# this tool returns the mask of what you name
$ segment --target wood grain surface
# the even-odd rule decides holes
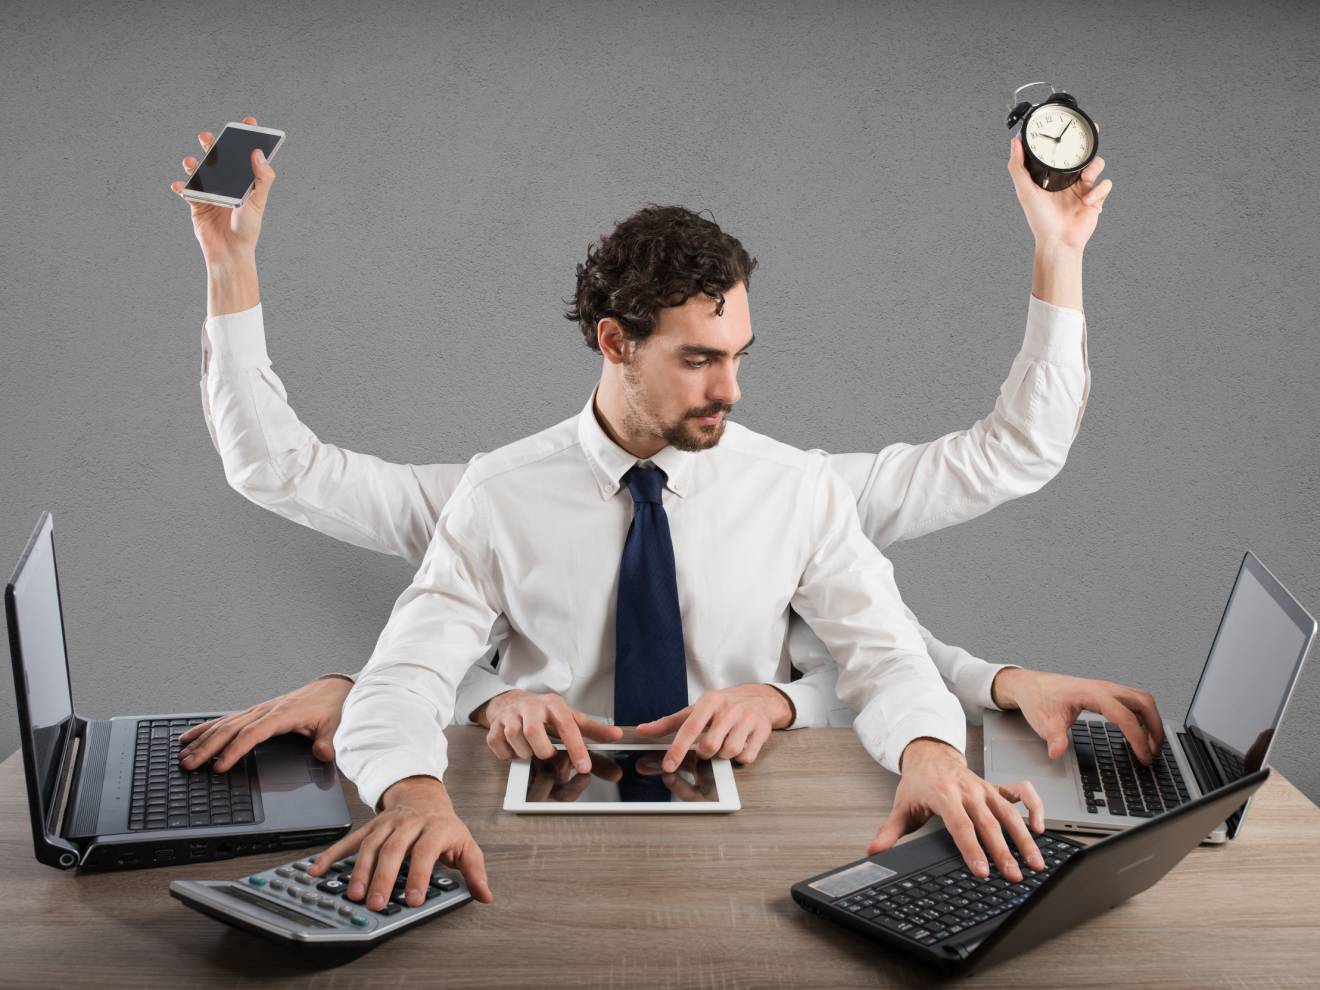
[[[515,816],[501,810],[506,770],[485,747],[482,729],[450,729],[448,784],[458,809],[484,849],[495,899],[422,925],[351,961],[334,965],[239,932],[186,908],[166,893],[171,879],[231,879],[296,857],[287,851],[205,864],[83,876],[42,866],[33,857],[20,754],[0,763],[0,848],[8,907],[0,935],[0,984],[7,986],[143,986],[432,987],[855,987],[926,986],[941,982],[930,971],[798,908],[788,895],[792,883],[861,856],[892,801],[896,779],[872,762],[849,729],[810,729],[775,733],[755,765],[736,771],[743,809],[734,815],[596,816]],[[1030,953],[959,984],[980,987],[1089,987],[1284,988],[1320,986],[1320,811],[1277,772],[1253,803],[1241,838],[1225,847],[1201,847],[1153,889]],[[980,732],[971,729],[968,748],[979,768]],[[353,799],[355,822],[369,813]]]

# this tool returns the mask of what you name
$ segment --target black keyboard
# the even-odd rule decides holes
[[[1214,751],[1225,775],[1225,779],[1229,781],[1237,780],[1246,775],[1247,770],[1242,760],[1236,754],[1215,742],[1211,741],[1210,746]]]
[[[988,878],[978,878],[967,870],[961,859],[954,859],[921,873],[884,881],[835,902],[833,906],[879,928],[903,935],[927,946],[932,946],[963,931],[991,920],[1021,905],[1079,847],[1047,833],[1033,837],[1045,861],[1045,870],[1034,871],[1027,867],[1017,850],[1012,850],[1024,879],[1018,884],[1005,879],[993,865]]]
[[[250,753],[224,774],[214,773],[208,767],[187,772],[179,763],[179,735],[205,719],[143,720],[138,722],[133,772],[129,827],[131,831],[247,824],[255,822],[251,789],[252,759]]]
[[[1081,773],[1086,800],[1086,810],[1090,813],[1149,818],[1189,801],[1190,797],[1168,738],[1149,768],[1140,763],[1117,725],[1104,719],[1080,719],[1071,726],[1072,742]]]

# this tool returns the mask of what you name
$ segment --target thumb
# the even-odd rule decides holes
[[[313,755],[323,762],[330,762],[334,760],[333,731],[323,731],[317,734],[312,746]]]
[[[260,148],[255,148],[252,153],[251,159],[255,182],[254,188],[249,200],[258,211],[264,211],[270,189],[276,179],[276,173],[266,159],[263,152]]]
[[[574,720],[578,726],[583,736],[598,741],[605,742],[614,741],[622,736],[622,729],[617,726],[607,725],[592,719],[574,710]]]
[[[889,850],[907,831],[907,814],[901,809],[895,808],[868,846],[866,852],[868,856]]]
[[[640,734],[650,736],[660,736],[675,732],[682,726],[692,712],[693,706],[689,705],[679,711],[650,722],[640,724],[637,729]]]
[[[1010,140],[1009,158],[1007,167],[1015,187],[1021,188],[1023,182],[1034,185],[1025,166],[1021,135],[1014,135]]]
[[[1049,759],[1054,760],[1059,758],[1067,750],[1068,742],[1066,735],[1062,731],[1055,729],[1047,737],[1047,752]]]

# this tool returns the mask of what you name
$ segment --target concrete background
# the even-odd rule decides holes
[[[411,568],[307,531],[254,507],[227,488],[201,418],[197,380],[205,278],[184,205],[167,189],[200,131],[250,113],[289,132],[259,254],[271,351],[297,410],[323,438],[399,461],[464,460],[576,412],[598,366],[560,310],[587,244],[648,200],[710,210],[761,259],[751,290],[758,348],[745,370],[741,422],[796,445],[865,451],[966,426],[988,409],[1021,337],[1030,284],[1031,237],[1008,180],[1005,104],[1014,86],[1043,77],[1071,91],[1100,122],[1113,191],[1086,258],[1086,293],[1094,394],[1068,466],[1047,489],[968,525],[892,549],[903,593],[935,632],[980,654],[1146,685],[1175,719],[1183,715],[1243,549],[1252,548],[1313,612],[1320,608],[1320,435],[1316,201],[1320,23],[1310,3],[1036,5],[1016,3],[358,3],[188,5],[10,0],[0,7],[0,286],[0,557],[7,574],[42,508],[56,515],[76,698],[87,715],[244,706],[329,669],[355,669],[367,656]],[[1315,800],[1320,792],[1320,670],[1307,670],[1298,688],[1274,761]],[[9,676],[0,677],[0,752],[18,746]]]

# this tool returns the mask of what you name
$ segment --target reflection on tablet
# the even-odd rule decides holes
[[[690,751],[674,773],[664,773],[661,768],[664,750],[611,750],[607,752],[591,751],[592,771],[586,774],[578,774],[566,753],[561,751],[549,760],[531,759],[526,800],[530,802],[585,803],[696,803],[716,801],[718,795],[712,763]]]

